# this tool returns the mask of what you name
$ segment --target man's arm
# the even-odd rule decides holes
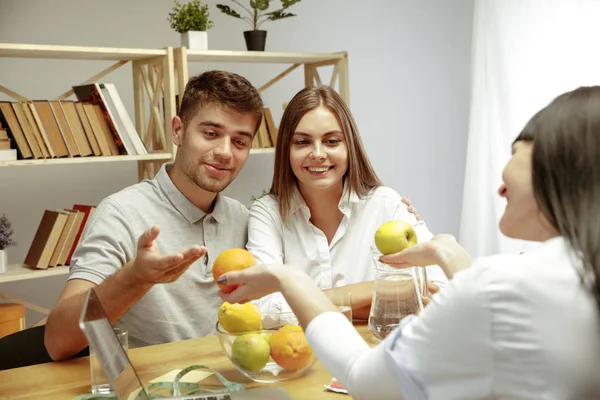
[[[168,283],[176,280],[186,271],[188,267],[206,253],[206,249],[197,245],[179,253],[164,255],[160,255],[156,241],[160,229],[155,225],[141,235],[138,241],[137,253],[136,257],[117,272],[109,277],[96,288],[98,296],[111,322],[118,320],[125,312],[150,290],[155,283]],[[75,354],[87,345],[87,340],[79,328],[78,323],[86,292],[89,288],[97,286],[92,282],[80,279],[73,279],[68,282],[55,306],[49,316],[45,333],[45,344],[49,354],[55,361],[67,358]]]
[[[50,356],[56,361],[71,357],[87,345],[87,341],[78,324],[85,297],[89,288],[96,287],[96,292],[112,324],[116,321],[133,305],[148,292],[152,285],[136,281],[130,273],[131,263],[97,286],[92,282],[80,279],[75,279],[68,281],[56,305],[50,314],[46,325],[45,338],[45,344]]]

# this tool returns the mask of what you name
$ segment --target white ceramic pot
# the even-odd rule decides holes
[[[6,273],[8,268],[7,251],[5,250],[0,250],[0,274]]]
[[[181,34],[181,46],[187,48],[191,50],[208,50],[208,41],[207,36],[208,36],[206,31],[188,31],[188,32]]]

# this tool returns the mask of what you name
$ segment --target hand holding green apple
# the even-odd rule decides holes
[[[375,233],[375,245],[383,255],[397,253],[417,244],[417,235],[411,224],[402,220],[394,220],[382,224]]]
[[[388,253],[383,255],[379,260],[382,262],[398,268],[417,266],[439,265],[450,280],[457,271],[471,266],[471,260],[469,254],[458,244],[453,236],[448,234],[439,234],[429,241],[416,244],[396,253]]]

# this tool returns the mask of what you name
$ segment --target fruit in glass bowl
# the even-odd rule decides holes
[[[227,332],[219,322],[216,326],[217,336],[228,358],[241,373],[253,381],[264,383],[278,382],[297,378],[301,376],[314,365],[316,359],[296,318],[293,313],[265,313],[261,314],[262,322],[262,330],[258,330],[246,332]]]

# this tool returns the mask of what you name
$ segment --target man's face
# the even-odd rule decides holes
[[[185,128],[177,116],[173,123],[174,141],[179,147],[175,162],[186,176],[200,188],[213,193],[217,193],[225,189],[236,177],[244,165],[250,150],[257,120],[252,114],[242,114],[218,104],[209,103],[199,107]]]

